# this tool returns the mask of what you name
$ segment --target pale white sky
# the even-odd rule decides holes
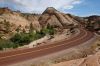
[[[3,7],[8,7],[15,10],[21,10],[23,12],[37,12],[41,13],[48,7],[53,7],[59,10],[64,12],[65,9],[72,9],[73,8],[75,4],[80,4],[81,2],[81,0],[0,0],[0,6]]]

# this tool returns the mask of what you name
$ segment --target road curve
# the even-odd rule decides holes
[[[54,44],[49,44],[42,46],[41,46],[34,48],[25,49],[21,50],[17,50],[13,51],[5,52],[0,53],[0,66],[5,66],[15,63],[27,60],[32,59],[43,56],[53,53],[58,52],[62,50],[68,49],[68,48],[79,45],[87,41],[93,37],[94,35],[94,34],[88,31],[81,29],[80,30],[80,34],[68,40],[65,40],[53,43]]]

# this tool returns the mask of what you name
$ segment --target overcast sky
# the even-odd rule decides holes
[[[0,7],[8,7],[13,10],[19,10],[19,11],[31,13],[32,12],[38,13],[42,13],[47,7],[53,7],[62,12],[74,14],[74,15],[85,16],[95,14],[100,14],[100,7],[99,3],[100,1],[98,0],[0,0]]]

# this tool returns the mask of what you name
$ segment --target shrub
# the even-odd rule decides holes
[[[13,47],[17,44],[15,44],[9,40],[0,39],[0,50],[3,50],[3,48],[15,48]],[[17,47],[16,46],[16,48],[17,48]]]
[[[42,32],[45,34],[53,35],[55,32],[54,28],[52,26],[48,25],[47,26],[47,27],[42,29]]]
[[[16,33],[11,39],[11,41],[22,46],[23,44],[28,43],[31,41],[31,36],[30,38],[29,34],[25,33]]]
[[[54,30],[53,27],[50,26],[47,26],[47,28],[43,28],[41,31],[36,31],[35,33],[34,31],[31,31],[29,33],[22,32],[22,33],[17,33],[10,39],[13,43],[17,44],[17,46],[22,46],[26,44],[29,44],[31,42],[35,40],[39,39],[45,36],[46,34],[53,35],[54,34]],[[32,28],[31,30],[33,30]],[[16,46],[15,47],[16,47]]]
[[[42,38],[44,35],[42,32],[38,32],[34,33],[36,32],[32,32],[30,33],[16,33],[10,40],[16,44],[20,45],[21,46],[22,46],[31,42],[38,39]]]

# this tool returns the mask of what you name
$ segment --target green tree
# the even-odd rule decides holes
[[[3,50],[3,48],[12,48],[17,44],[15,44],[9,40],[0,39],[0,50]],[[16,48],[17,48],[17,47],[16,46]]]
[[[30,28],[29,32],[33,32],[34,30],[33,24],[31,22],[30,24]]]
[[[4,20],[4,26],[5,28],[7,33],[10,32],[10,28],[11,26],[9,21]]]

